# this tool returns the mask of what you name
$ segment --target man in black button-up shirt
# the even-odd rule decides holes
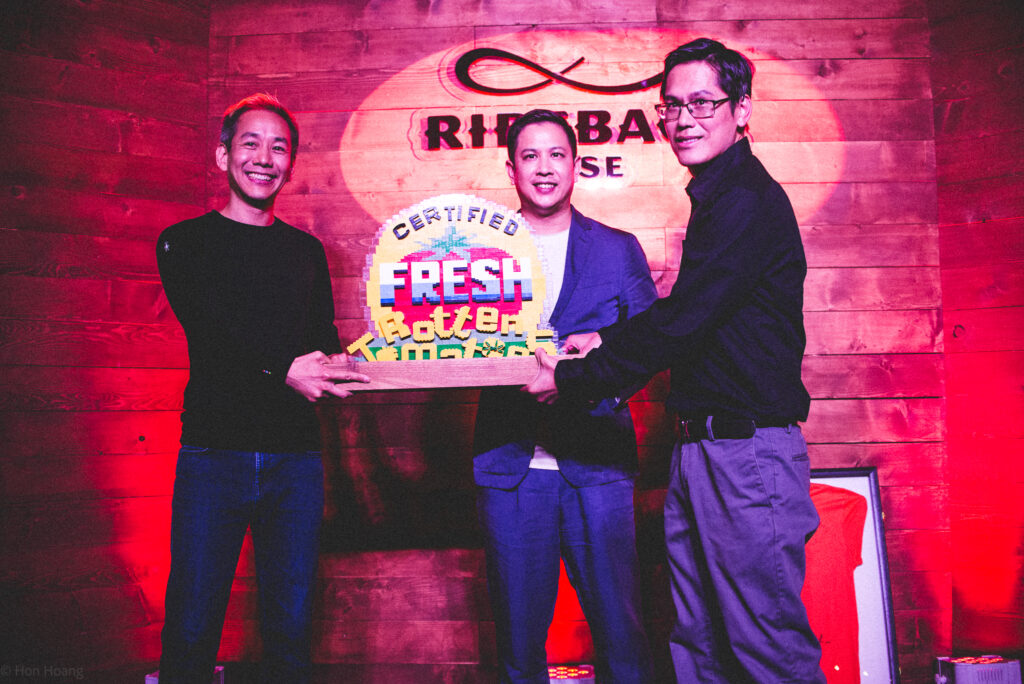
[[[751,114],[752,67],[745,57],[713,40],[699,39],[678,48],[666,58],[659,112],[672,150],[694,176],[686,189],[693,204],[678,278],[671,293],[634,318],[565,342],[588,354],[585,359],[557,361],[541,355],[542,371],[526,389],[543,401],[600,399],[671,367],[669,406],[679,413],[682,436],[674,451],[665,508],[665,532],[677,618],[670,644],[678,682],[824,682],[818,641],[811,630],[800,597],[804,576],[804,543],[817,527],[818,517],[809,496],[809,460],[798,422],[807,419],[810,398],[799,377],[805,338],[802,317],[802,290],[807,266],[795,217],[785,192],[752,154],[745,135]]]

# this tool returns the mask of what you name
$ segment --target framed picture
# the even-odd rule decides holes
[[[814,469],[811,474],[811,496],[822,520],[818,530],[807,544],[807,579],[805,583],[804,596],[812,626],[822,644],[822,667],[830,684],[854,682],[899,684],[899,674],[894,621],[878,477],[875,467],[842,469]]]

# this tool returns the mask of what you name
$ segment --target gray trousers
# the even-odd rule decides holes
[[[677,618],[669,641],[677,682],[735,684],[826,683],[819,665],[821,652],[800,597],[805,571],[805,544],[820,522],[809,495],[810,473],[806,444],[798,425],[785,428],[759,428],[751,439],[711,439],[676,443],[665,505],[665,531],[672,591]]]

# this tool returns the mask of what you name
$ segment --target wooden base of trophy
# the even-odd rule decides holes
[[[441,388],[468,388],[494,386],[516,386],[528,384],[537,375],[538,363],[536,356],[492,357],[466,359],[442,359],[393,361],[353,362],[345,367],[371,377],[371,383],[346,383],[345,389],[355,392],[401,390],[415,390]]]

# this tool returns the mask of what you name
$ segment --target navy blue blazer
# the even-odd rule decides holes
[[[474,475],[477,485],[513,490],[527,474],[534,450],[536,429],[543,419],[548,427],[548,449],[558,460],[560,471],[573,486],[590,486],[633,477],[637,470],[637,447],[632,419],[627,404],[609,398],[596,405],[559,402],[551,406],[540,404],[517,388],[494,388],[481,391],[474,436]],[[634,236],[585,217],[573,207],[563,283],[550,321],[561,340],[574,333],[593,332],[646,310],[657,296],[644,252]]]

